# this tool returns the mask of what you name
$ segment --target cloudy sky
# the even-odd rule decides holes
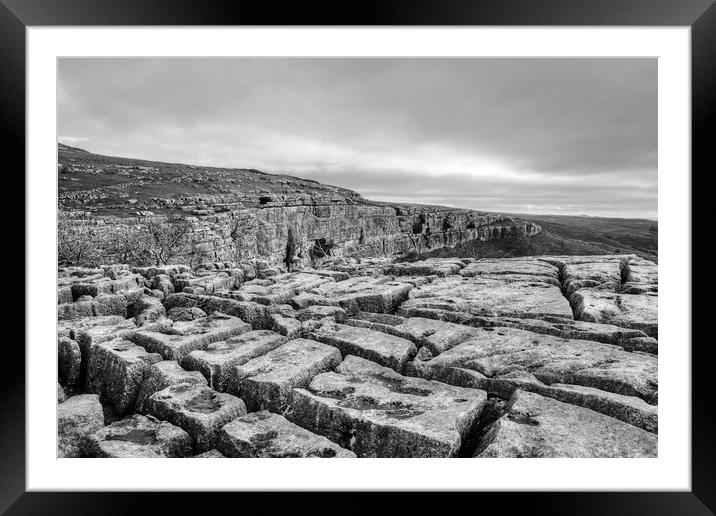
[[[58,140],[98,153],[163,161],[254,169],[291,174],[354,189],[370,199],[429,203],[492,211],[539,214],[543,213],[657,218],[657,61],[653,59],[300,59],[294,58],[66,59],[58,61]]]

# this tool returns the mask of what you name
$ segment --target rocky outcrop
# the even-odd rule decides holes
[[[369,203],[348,203],[344,199],[327,205],[284,205],[238,209],[225,213],[186,217],[190,225],[189,241],[178,254],[186,256],[191,255],[195,263],[231,260],[263,259],[272,264],[312,265],[327,257],[400,257],[440,248],[453,247],[472,240],[487,240],[530,237],[539,233],[542,228],[529,222],[502,215],[465,210],[426,206],[388,205]],[[77,219],[75,224],[93,224],[99,231],[111,234],[120,226],[140,227],[148,221],[143,217],[118,218],[101,216],[88,219]],[[162,222],[165,217],[158,216],[151,219]]]
[[[116,233],[117,226],[143,227],[149,221],[160,221],[171,215],[180,215],[188,219],[191,226],[190,240],[181,254],[192,256],[193,263],[222,260],[264,259],[273,264],[312,264],[327,256],[392,257],[456,246],[469,241],[527,237],[535,235],[542,230],[535,224],[503,215],[447,207],[377,202],[365,199],[357,192],[300,178],[243,169],[223,169],[141,161],[97,155],[60,146],[59,201],[60,209],[71,216],[73,223],[91,225],[110,234]]]

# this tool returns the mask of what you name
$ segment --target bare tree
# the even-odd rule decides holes
[[[188,238],[191,228],[189,222],[185,219],[179,216],[173,216],[168,218],[165,222],[153,221],[149,221],[146,226],[148,234],[148,250],[157,265],[167,265],[172,259],[181,254],[181,248],[188,243]]]
[[[118,225],[112,232],[111,238],[108,238],[103,250],[113,263],[125,263],[133,265],[146,265],[152,260],[153,256],[150,250],[149,233],[141,229],[123,225]]]
[[[74,222],[68,217],[61,213],[58,220],[57,234],[58,238],[58,265],[84,266],[97,266],[101,260],[101,253],[100,238],[96,226],[83,222]]]

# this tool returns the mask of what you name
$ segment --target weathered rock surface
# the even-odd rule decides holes
[[[656,457],[658,452],[656,435],[585,408],[564,403],[532,393],[517,391],[508,405],[507,413],[490,426],[477,453],[477,457]]]
[[[342,356],[353,355],[371,360],[399,372],[403,371],[406,364],[417,354],[417,347],[409,340],[373,330],[326,322],[310,333],[311,337],[320,342],[334,346],[340,350]]]
[[[623,293],[634,294],[641,294],[651,292],[658,293],[658,268],[657,264],[636,256],[631,256],[624,269],[623,279],[625,280],[621,290]]]
[[[211,387],[216,390],[222,392],[226,390],[230,382],[233,368],[277,348],[288,341],[288,338],[270,330],[258,330],[247,332],[229,339],[209,344],[206,349],[193,351],[182,359],[182,365],[186,370],[198,371],[205,377]]]
[[[615,257],[602,258],[596,256],[593,261],[588,261],[584,258],[568,259],[562,259],[566,261],[564,267],[564,282],[565,292],[568,297],[578,290],[584,288],[589,288],[597,290],[602,290],[610,292],[616,292],[620,290],[622,281],[622,270],[625,265],[628,258]]]
[[[194,440],[196,452],[203,452],[215,448],[217,443],[217,432],[222,426],[237,417],[246,413],[246,408],[242,400],[234,396],[224,393],[218,393],[209,387],[198,384],[181,383],[171,386],[157,392],[149,397],[145,404],[147,412],[162,420],[166,420],[185,430]]]
[[[227,457],[217,450],[213,449],[206,452],[195,455],[191,458],[207,458],[211,459],[222,458],[227,458]]]
[[[240,334],[250,330],[251,326],[238,318],[219,313],[215,313],[204,318],[188,321],[175,322],[173,326],[163,332],[149,331],[137,331],[130,338],[136,343],[151,352],[158,353],[166,359],[179,361],[192,351],[205,348],[211,343],[226,339]]]
[[[160,300],[154,297],[144,295],[138,301],[133,304],[134,315],[135,323],[139,326],[154,322],[161,318],[166,316],[166,310]]]
[[[292,340],[300,337],[301,328],[302,328],[301,322],[296,319],[286,317],[276,314],[272,316],[273,321],[272,330],[283,335]]]
[[[322,297],[335,300],[348,314],[354,314],[360,311],[386,313],[394,311],[402,302],[406,300],[410,291],[414,287],[410,283],[394,280],[389,276],[380,276],[376,277],[357,277],[339,282],[329,282],[311,290],[312,293]]]
[[[63,320],[97,316],[116,315],[126,316],[127,310],[127,300],[124,295],[114,294],[101,294],[94,298],[89,297],[88,299],[79,298],[76,302],[66,303],[58,305],[58,319]]]
[[[553,384],[536,390],[536,392],[563,402],[588,408],[643,429],[653,433],[658,433],[658,410],[657,406],[649,404],[637,397],[617,394],[589,387],[575,385]]]
[[[81,352],[78,343],[68,337],[62,337],[58,339],[58,378],[60,383],[71,389],[75,389],[79,387],[81,362]]]
[[[581,289],[573,294],[570,299],[576,318],[591,322],[612,324],[617,326],[642,330],[649,336],[658,338],[658,298],[651,294],[629,294],[605,292],[587,289]]]
[[[62,386],[58,383],[57,386],[57,402],[58,404],[64,402],[67,398],[67,396]]]
[[[639,397],[650,402],[658,389],[657,357],[627,352],[617,346],[581,340],[571,340],[509,328],[481,328],[479,336],[465,342],[427,361],[414,360],[411,371],[420,376],[456,384],[490,389],[494,380],[517,371],[529,372],[545,384],[566,383],[596,388],[613,393]]]
[[[323,373],[315,377],[306,388],[294,389],[291,403],[285,417],[306,429],[323,435],[354,452],[360,457],[449,457],[457,455],[464,439],[479,416],[486,401],[486,393],[480,390],[455,387],[442,383],[401,376],[390,369],[361,358],[349,356],[332,372]]]
[[[202,318],[207,316],[206,312],[198,308],[194,307],[176,307],[171,309],[167,312],[167,316],[173,321],[189,321]]]
[[[102,406],[97,395],[91,394],[84,394],[71,397],[57,406],[58,444],[57,457],[81,457],[83,448],[89,435],[102,428],[104,423]]]
[[[652,337],[632,337],[620,343],[625,350],[632,351],[640,351],[658,355],[658,341]]]
[[[148,353],[145,349],[130,342],[119,339],[113,341],[103,342],[92,347],[87,372],[87,388],[89,392],[99,394],[101,401],[110,405],[118,415],[124,415],[132,411],[141,385],[144,380],[147,371],[151,365],[162,360],[161,356],[155,353]]]
[[[171,293],[174,293],[175,289],[172,279],[169,275],[163,274],[158,274],[150,278],[150,285],[152,289],[161,291],[165,296]]]
[[[476,318],[471,325],[486,327],[511,327],[568,339],[588,340],[605,343],[619,345],[626,348],[628,342],[633,339],[647,338],[645,333],[640,330],[625,328],[609,324],[596,323],[547,318],[547,320],[535,319],[503,318]],[[639,346],[636,342],[630,347]]]
[[[573,315],[569,303],[562,294],[559,287],[535,280],[525,281],[506,281],[491,279],[482,279],[479,275],[474,277],[452,276],[437,279],[431,283],[414,289],[409,294],[410,299],[402,304],[398,313],[402,315],[409,315],[410,310],[416,308],[431,308],[466,313],[472,315],[533,318],[549,316],[572,319]]]
[[[136,400],[136,408],[138,412],[145,412],[144,404],[148,397],[155,393],[168,387],[180,384],[194,384],[206,386],[207,382],[203,375],[197,371],[188,371],[182,368],[176,361],[171,360],[167,360],[155,363],[146,369]]]
[[[308,339],[295,339],[263,355],[234,368],[229,391],[243,399],[250,411],[267,409],[272,412],[280,413],[284,411],[293,388],[306,386],[314,376],[322,372],[331,370],[341,362],[341,354],[337,348]]]
[[[414,317],[416,318],[409,318],[397,325],[390,327],[395,335],[399,335],[409,339],[414,342],[419,347],[425,346],[435,355],[439,354],[477,335],[478,331],[475,329],[467,326],[431,319]]]
[[[235,419],[222,427],[219,433],[218,448],[228,457],[271,458],[299,457],[308,458],[355,458],[355,454],[341,447],[324,437],[312,433],[288,421],[282,416],[265,411],[260,411],[244,415]]]
[[[144,281],[139,274],[133,274],[128,270],[124,270],[119,274],[115,274],[115,279],[105,276],[90,278],[78,278],[79,281],[73,282],[71,284],[72,295],[74,300],[85,295],[95,298],[102,294],[117,294],[121,292],[143,287]],[[64,282],[71,278],[63,278]]]
[[[544,283],[560,287],[559,269],[554,265],[544,262],[532,260],[508,260],[486,259],[473,262],[469,264],[458,273],[466,277],[478,277],[481,279],[489,279],[506,282],[523,281]]]
[[[180,264],[170,265],[141,267],[132,267],[132,272],[142,275],[145,278],[149,280],[157,276],[165,276],[170,278],[182,273],[191,271],[191,268],[185,265]]]
[[[290,299],[301,293],[320,286],[326,283],[330,283],[334,282],[333,278],[305,272],[298,272],[287,274],[281,274],[274,276],[267,280],[256,280],[246,283],[240,288],[236,294],[236,299],[244,301],[254,301],[266,305],[270,305],[288,303]]]
[[[217,272],[215,273],[207,274],[197,277],[187,274],[182,274],[177,276],[174,281],[174,286],[177,291],[190,292],[196,294],[210,294],[221,290],[232,289],[241,281],[237,282],[237,278],[225,272]]]
[[[249,324],[255,329],[271,329],[272,323],[271,312],[268,307],[255,302],[247,302],[223,297],[181,293],[168,295],[164,302],[165,307],[170,310],[177,307],[190,308],[198,308],[211,315],[216,312],[236,317]]]
[[[658,266],[632,255],[596,256],[540,256],[500,259],[436,258],[400,263],[383,256],[359,259],[333,256],[314,269],[297,269],[299,262],[252,259],[240,262],[210,261],[192,269],[181,265],[133,268],[124,265],[60,268],[58,286],[58,403],[65,405],[63,453],[69,456],[166,456],[213,457],[236,456],[270,457],[345,456],[377,457],[446,456],[654,456],[658,429]],[[426,243],[438,236],[427,229],[432,222],[427,215],[420,234]],[[165,420],[124,417],[133,413],[155,415]],[[327,240],[311,252],[332,246]]]
[[[156,458],[187,457],[192,454],[192,440],[188,433],[180,428],[165,421],[160,421],[153,417],[136,414],[111,424],[89,436],[87,446],[87,453],[90,457],[111,458]]]
[[[313,319],[314,320],[318,320],[329,317],[339,323],[344,323],[347,317],[344,309],[337,306],[327,306],[313,305],[297,311],[296,314],[296,318],[301,322]]]
[[[406,263],[397,263],[389,265],[385,269],[386,274],[401,276],[446,276],[456,274],[467,265],[466,263],[458,259],[447,259],[431,258],[429,259]]]

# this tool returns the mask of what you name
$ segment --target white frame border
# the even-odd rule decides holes
[[[691,267],[690,130],[690,27],[650,28],[460,27],[342,28],[128,27],[85,28],[27,27],[27,189],[26,364],[27,491],[60,490],[458,490],[691,490],[691,384],[690,271]],[[56,183],[47,176],[56,172],[56,61],[58,56],[364,56],[604,57],[608,56],[659,57],[659,210],[660,340],[663,344],[659,357],[661,391],[658,459],[495,459],[485,460],[395,459],[348,459],[331,461],[260,459],[224,460],[158,459],[150,461],[138,459],[56,459],[56,369],[55,338],[56,301],[51,293],[56,283]]]

